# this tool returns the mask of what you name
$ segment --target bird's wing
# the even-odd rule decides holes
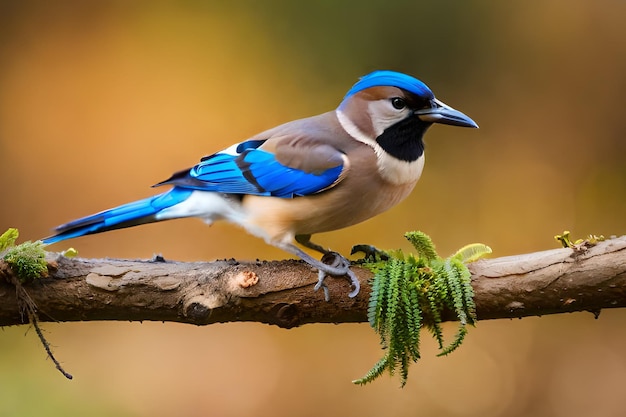
[[[170,184],[185,188],[225,193],[261,195],[289,198],[314,194],[332,187],[342,180],[348,168],[348,160],[342,152],[325,141],[309,137],[303,134],[279,134],[267,139],[255,139],[240,143],[220,152],[203,158],[200,163],[190,169],[175,173],[171,178],[156,185]]]

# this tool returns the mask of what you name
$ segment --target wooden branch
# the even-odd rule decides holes
[[[233,321],[253,321],[273,324],[287,328],[307,323],[365,322],[370,287],[366,284],[372,273],[358,266],[352,267],[362,283],[361,293],[353,299],[348,298],[349,284],[346,279],[328,279],[331,301],[325,303],[323,293],[312,291],[318,275],[316,271],[300,261],[243,262],[225,261],[202,263],[66,258],[56,254],[49,254],[49,277],[22,286],[37,307],[40,321],[143,320],[185,322],[199,325]],[[582,245],[575,249],[561,249],[479,261],[471,265],[478,320],[585,311],[599,313],[602,308],[626,307],[626,236],[601,242],[594,246]],[[0,326],[22,324],[28,320],[19,310],[12,272],[5,263],[0,262]]]

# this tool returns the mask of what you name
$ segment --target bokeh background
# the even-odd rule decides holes
[[[445,102],[467,113],[481,125],[480,131],[437,126],[427,133],[427,168],[412,197],[388,213],[349,229],[317,236],[319,242],[347,254],[352,244],[367,242],[383,248],[406,248],[402,232],[418,229],[430,233],[443,255],[474,241],[491,245],[496,257],[557,247],[552,235],[569,228],[576,238],[589,234],[620,235],[626,232],[626,119],[623,112],[626,93],[626,3],[618,0],[470,2],[426,1],[212,1],[58,2],[1,0],[0,9],[0,231],[17,226],[23,239],[39,239],[60,223],[154,193],[150,186],[208,154],[277,124],[333,109],[357,77],[375,69],[393,69],[419,76]],[[437,358],[434,343],[424,340],[422,362],[412,367],[407,387],[386,376],[365,388],[351,385],[381,356],[376,336],[366,324],[310,325],[289,331],[251,322],[202,327],[157,323],[85,323],[45,324],[46,334],[74,381],[65,381],[46,357],[33,331],[23,326],[0,330],[0,416],[234,416],[238,415],[495,416],[620,416],[626,414],[626,312],[605,310],[597,321],[588,313],[478,323],[460,350],[445,358]],[[82,238],[53,247],[59,251],[73,245],[83,257],[148,258],[157,252],[175,260],[282,259],[287,255],[226,224],[205,228],[198,220],[181,220]]]

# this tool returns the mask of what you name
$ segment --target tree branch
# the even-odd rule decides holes
[[[225,261],[195,263],[68,258],[49,253],[49,276],[23,286],[37,308],[40,321],[143,320],[185,322],[199,325],[233,321],[253,321],[273,324],[288,328],[307,323],[366,322],[370,272],[357,266],[352,267],[363,285],[360,294],[353,299],[348,298],[349,282],[344,279],[328,279],[331,301],[325,303],[323,293],[312,291],[318,273],[300,261],[243,262]],[[583,244],[574,249],[559,249],[480,261],[470,264],[478,319],[510,318],[588,310],[597,314],[604,308],[626,307],[626,236],[600,242],[593,246]],[[0,260],[0,326],[21,324],[28,321],[19,307],[13,273],[4,262]]]

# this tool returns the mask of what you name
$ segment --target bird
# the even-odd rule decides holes
[[[433,123],[472,128],[479,127],[470,117],[438,100],[427,85],[413,76],[390,70],[377,70],[363,76],[349,89],[336,109],[314,116],[288,122],[260,133],[220,151],[204,157],[194,166],[177,172],[152,187],[171,186],[165,192],[72,221],[54,228],[55,234],[42,240],[46,245],[72,238],[149,223],[179,218],[198,217],[208,224],[223,220],[239,226],[252,235],[264,239],[266,243],[297,256],[319,272],[314,290],[324,289],[325,300],[330,300],[325,278],[347,276],[352,284],[348,297],[355,297],[359,293],[360,283],[345,257],[311,241],[312,234],[337,230],[357,224],[382,213],[401,202],[412,192],[422,173],[424,165],[424,134]],[[323,255],[319,261],[300,247],[317,251]]]

